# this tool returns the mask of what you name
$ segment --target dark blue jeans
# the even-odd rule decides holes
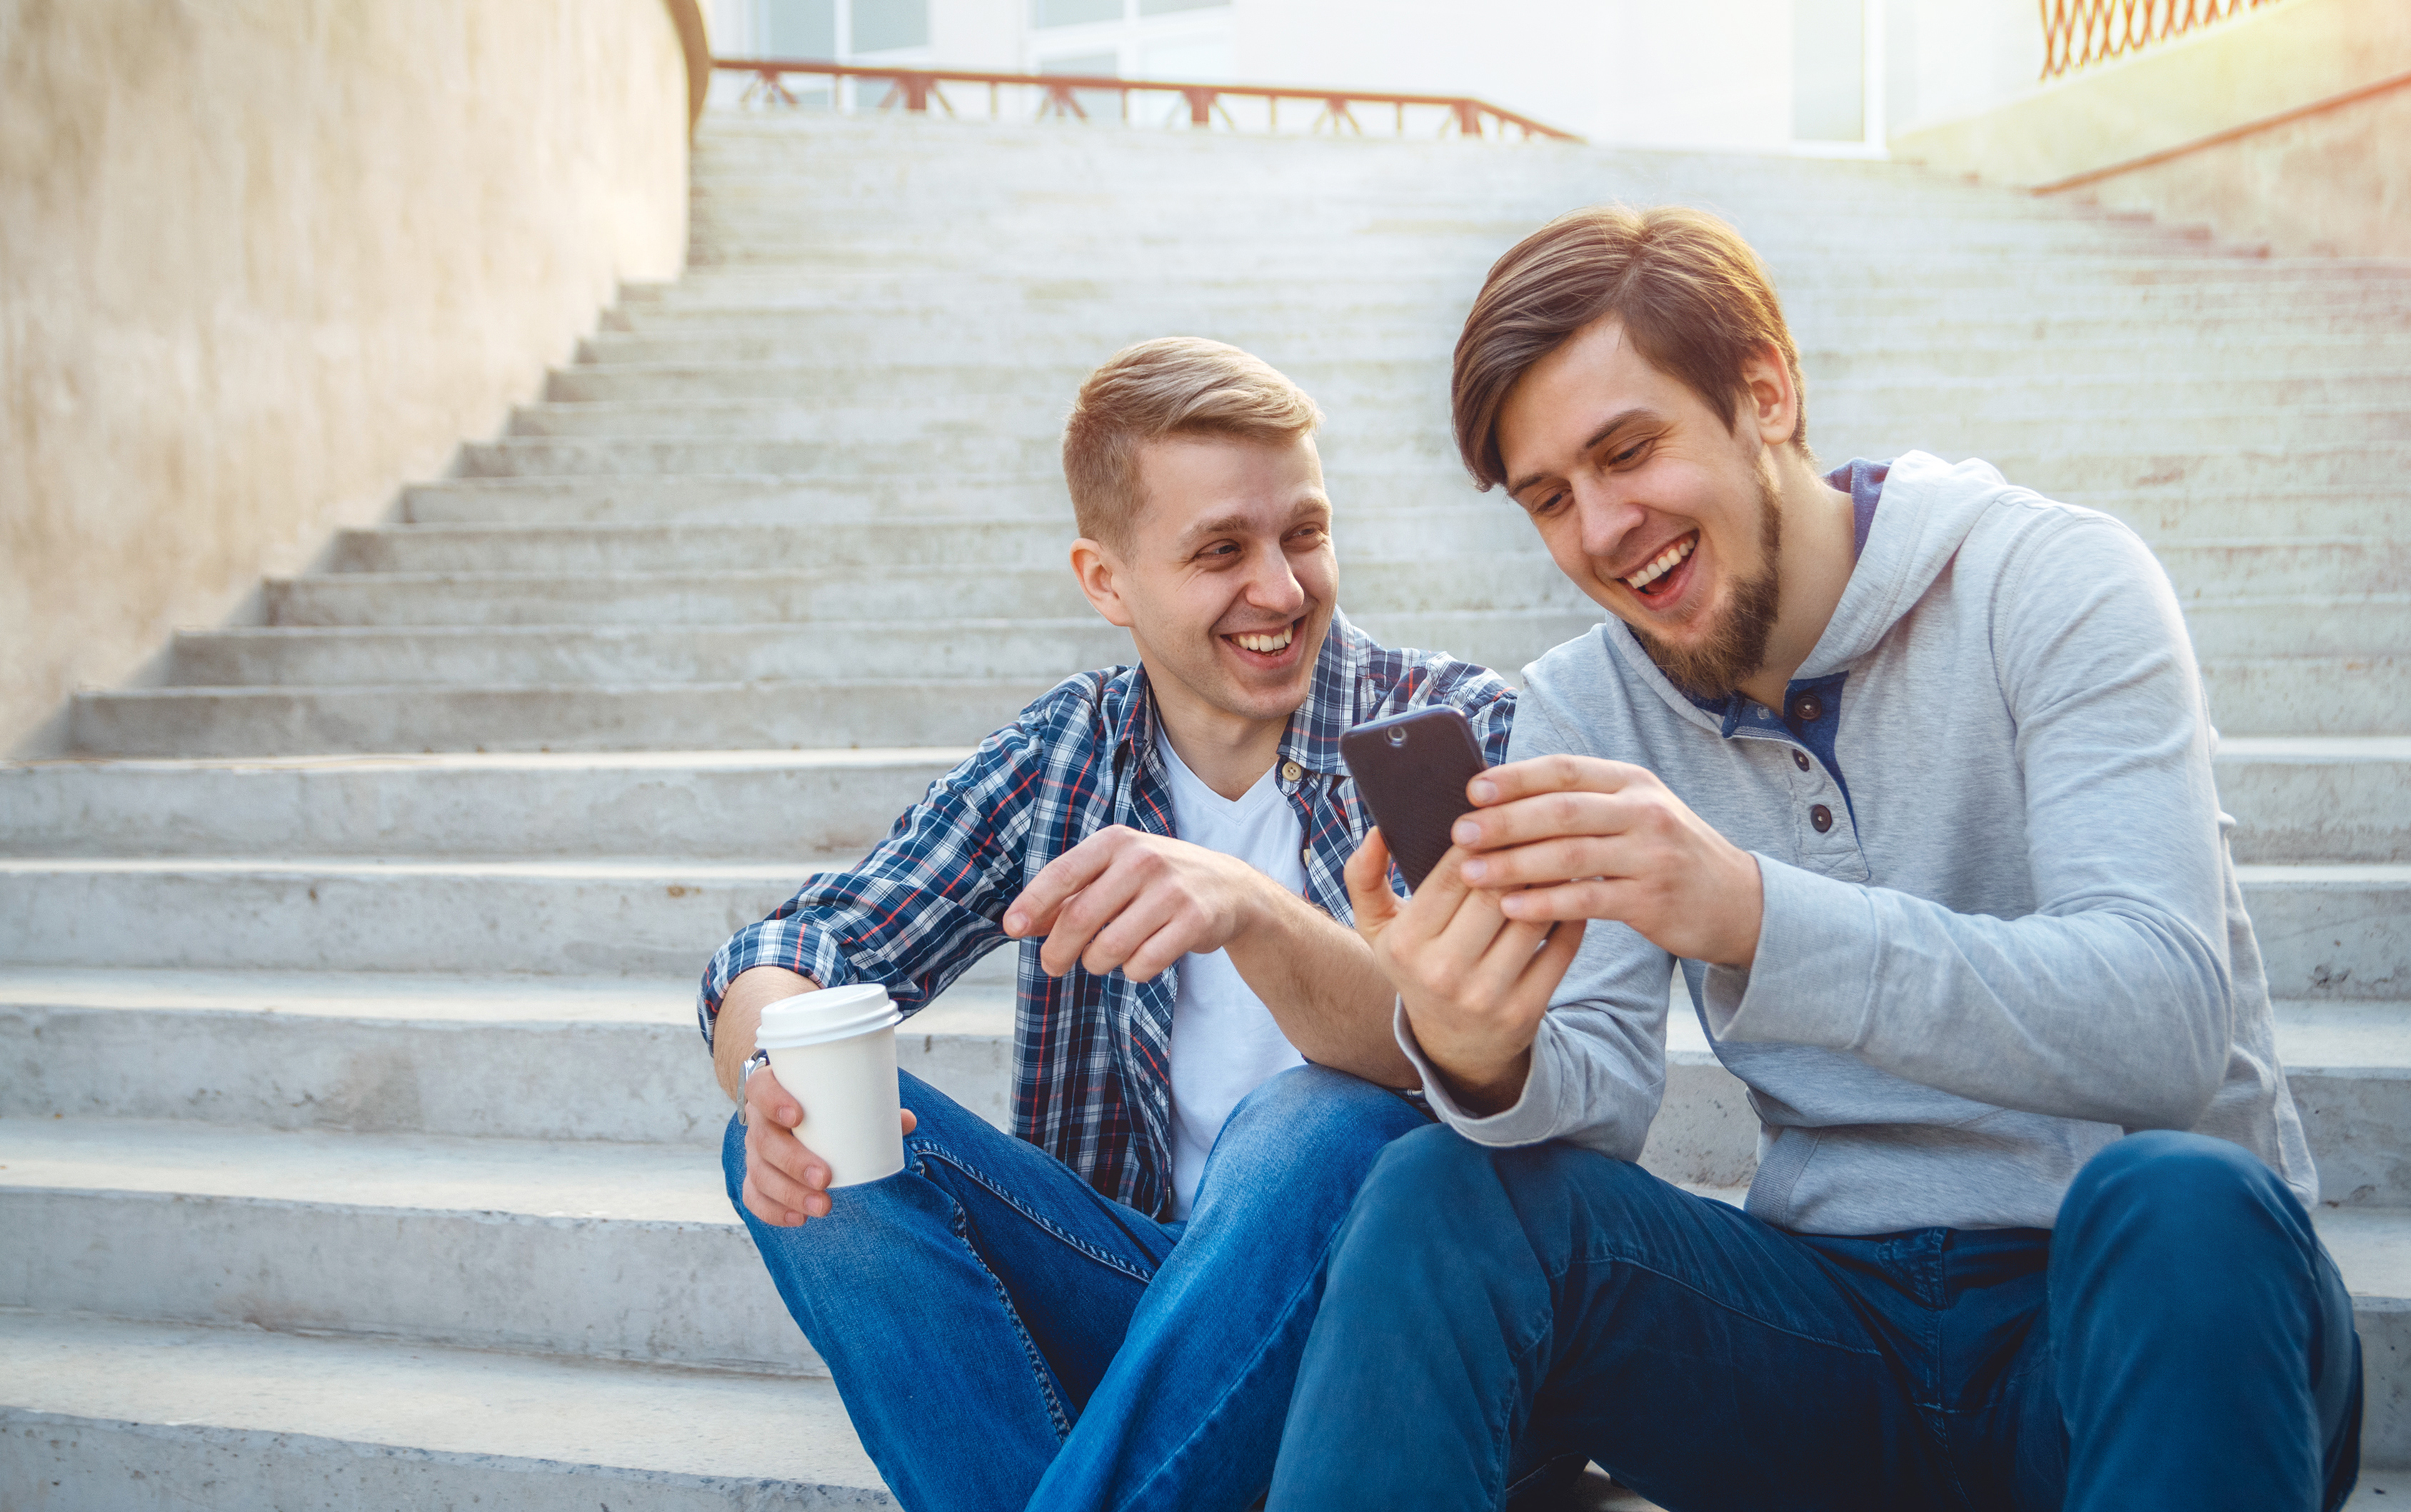
[[[1364,1508],[1496,1508],[1517,1481],[1585,1456],[1672,1512],[1951,1509],[2094,1512],[2308,1512],[2340,1506],[2356,1475],[2361,1372],[2348,1294],[2300,1203],[2265,1166],[2237,1146],[2197,1136],[2152,1132],[2119,1140],[2085,1167],[2064,1200],[2056,1231],[1929,1229],[1847,1240],[1790,1234],[1663,1182],[1635,1166],[1561,1145],[1493,1151],[1439,1126],[1402,1138],[1382,1157],[1346,1227],[1298,1379],[1269,1505],[1277,1512]]]
[[[829,1367],[855,1428],[888,1486],[911,1512],[1247,1507],[1267,1486],[1295,1371],[1320,1295],[1330,1249],[1360,1184],[1385,1145],[1429,1119],[1399,1096],[1345,1074],[1309,1065],[1281,1073],[1242,1101],[1218,1138],[1187,1223],[1162,1223],[1099,1195],[1059,1160],[988,1124],[908,1073],[900,1078],[903,1103],[919,1118],[899,1175],[832,1193],[832,1213],[794,1229],[767,1227],[738,1205],[792,1314]],[[731,1120],[723,1164],[732,1203],[742,1188],[743,1133]]]

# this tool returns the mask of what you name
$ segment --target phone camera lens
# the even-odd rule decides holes
[[[1385,739],[1388,744],[1393,747],[1404,746],[1407,740],[1407,732],[1403,728],[1394,727],[1385,732]]]

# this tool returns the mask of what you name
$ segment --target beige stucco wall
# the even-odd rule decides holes
[[[41,750],[69,691],[133,677],[173,628],[239,617],[262,574],[298,569],[337,526],[379,519],[405,479],[440,475],[459,440],[490,434],[591,326],[619,280],[674,277],[686,242],[688,78],[671,10],[660,0],[0,0],[0,749]]]
[[[2411,87],[2394,89],[2189,151],[2176,150],[2411,73],[2411,7],[2401,0],[2286,0],[2108,66],[2089,68],[1994,110],[1894,136],[1893,156],[2021,187],[2044,187],[2175,150],[2167,161],[2116,171],[2073,189],[2112,207],[2151,212],[2171,221],[2206,224],[2228,240],[2264,243],[2280,255],[2411,256]]]

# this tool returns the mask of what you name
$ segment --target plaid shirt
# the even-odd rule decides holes
[[[712,959],[702,983],[698,1013],[707,1041],[725,987],[745,969],[768,964],[797,971],[826,987],[877,980],[908,1014],[931,1001],[986,952],[1007,941],[999,923],[1008,904],[1044,866],[1088,837],[1117,824],[1168,837],[1175,832],[1147,680],[1138,667],[1073,676],[1037,699],[932,787],[854,871],[817,875],[768,917],[738,932]],[[1172,1194],[1168,1049],[1178,972],[1139,985],[1117,972],[1047,976],[1033,938],[1021,942],[1013,1118],[1015,1133],[1062,1159],[1102,1193],[1148,1213],[1167,1213]],[[1368,825],[1338,755],[1338,739],[1351,726],[1419,707],[1454,704],[1469,715],[1488,761],[1504,759],[1515,694],[1494,671],[1433,653],[1382,648],[1335,613],[1306,701],[1293,715],[1280,745],[1276,779],[1302,824],[1308,900],[1343,923],[1352,918],[1341,871]]]

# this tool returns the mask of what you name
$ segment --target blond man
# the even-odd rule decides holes
[[[1080,528],[1070,565],[1097,612],[1131,632],[1139,664],[1070,676],[937,783],[855,870],[815,877],[774,915],[731,939],[707,971],[700,1011],[723,1084],[742,1106],[723,1142],[726,1182],[795,1317],[829,1367],[869,1455],[907,1508],[1244,1508],[1264,1490],[1330,1239],[1380,1150],[1428,1118],[1397,1092],[1415,1079],[1392,1033],[1393,993],[1351,926],[1344,867],[1366,832],[1336,741],[1352,724],[1434,703],[1463,709],[1494,760],[1504,755],[1513,694],[1486,668],[1374,644],[1342,618],[1312,401],[1267,364],[1223,344],[1172,337],[1126,349],[1089,377],[1067,425],[1062,458]],[[793,1133],[801,1113],[752,1045],[761,1007],[792,992],[877,980],[911,1013],[1008,939],[1021,942],[1013,1136],[905,1075],[906,1168],[895,1178],[828,1193],[826,1168]]]

